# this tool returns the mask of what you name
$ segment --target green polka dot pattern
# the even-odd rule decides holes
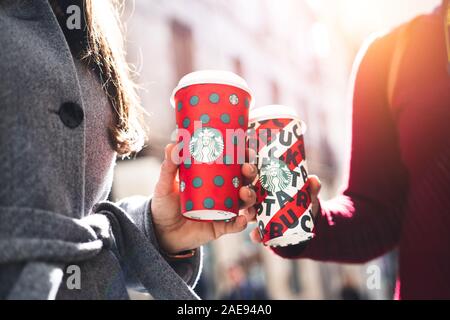
[[[209,97],[209,101],[214,104],[215,104],[219,103],[220,99],[219,95],[215,93],[212,93]]]
[[[225,124],[229,124],[231,120],[230,119],[230,115],[225,113],[220,116],[221,121]]]
[[[231,198],[227,198],[224,203],[227,208],[229,209],[233,207],[233,200]]]
[[[222,176],[216,176],[214,179],[214,185],[219,186],[217,187],[222,187],[224,184],[224,180]]]
[[[205,198],[203,202],[203,206],[207,209],[212,209],[214,206],[214,200],[211,198]]]
[[[202,179],[198,177],[194,179],[192,183],[194,184],[192,185],[196,188],[198,188],[202,187],[203,183]]]
[[[191,122],[189,118],[185,118],[183,121],[183,126],[185,129],[189,127],[190,126],[190,122]]]
[[[199,102],[199,97],[197,96],[192,96],[189,101],[191,106],[197,106]]]
[[[209,115],[205,114],[203,114],[202,116],[201,114],[200,121],[204,124],[206,124],[210,122],[210,118]]]
[[[238,123],[242,126],[246,125],[245,124],[245,117],[243,116],[239,116],[238,121]]]
[[[245,107],[248,108],[249,108],[250,103],[249,102],[248,98],[245,98],[244,103]]]
[[[185,206],[186,211],[190,211],[192,210],[194,205],[192,201],[191,200],[187,200],[189,201],[186,201]]]

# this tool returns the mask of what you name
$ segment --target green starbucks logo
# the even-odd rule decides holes
[[[223,140],[222,135],[219,131],[213,128],[209,128],[205,127],[196,130],[190,142],[189,146],[189,150],[194,159],[200,162],[205,163],[209,163],[215,161],[222,153],[224,149],[224,144]]]
[[[292,173],[284,162],[280,160],[276,159],[271,159],[262,165],[260,172],[260,177],[259,179],[263,188],[270,192],[275,192],[286,189],[290,184],[292,180]]]

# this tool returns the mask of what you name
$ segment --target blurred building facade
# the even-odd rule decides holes
[[[349,76],[356,49],[348,44],[344,34],[324,23],[311,1],[287,0],[136,0],[126,2],[124,20],[126,25],[128,60],[137,67],[139,77],[137,81],[142,88],[140,94],[147,113],[146,122],[149,129],[149,144],[138,160],[118,162],[112,196],[118,198],[132,194],[151,194],[158,174],[164,146],[171,141],[175,127],[174,113],[168,101],[172,91],[182,76],[194,70],[221,69],[233,71],[246,79],[255,96],[257,106],[277,103],[295,107],[309,128],[305,137],[309,171],[319,176],[323,182],[322,198],[329,198],[336,194],[345,174],[345,165],[349,159],[351,111],[348,102]],[[250,243],[248,231],[241,234],[226,236],[205,247],[205,265],[202,278],[198,288],[202,297],[213,299],[229,297],[230,292],[247,295],[250,290],[261,297],[261,293],[272,299],[314,299],[339,298],[341,286],[350,283],[367,298],[389,298],[388,294],[381,292],[366,292],[366,267],[319,263],[308,260],[290,261],[281,259],[265,248]]]

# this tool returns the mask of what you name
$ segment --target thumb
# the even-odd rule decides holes
[[[172,154],[175,148],[175,144],[170,144],[165,147],[165,158],[161,166],[159,179],[157,183],[155,188],[154,197],[163,197],[175,192],[176,186],[175,179],[178,171],[178,167],[173,160]]]
[[[321,183],[318,177],[314,175],[309,175],[308,178],[310,185],[311,200],[312,204],[313,218],[316,219],[319,213],[319,202],[318,197],[321,187]]]

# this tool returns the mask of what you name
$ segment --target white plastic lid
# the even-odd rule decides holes
[[[241,89],[247,92],[252,96],[251,92],[246,81],[241,77],[232,72],[228,71],[218,70],[204,70],[190,73],[181,78],[178,84],[172,93],[170,100],[172,107],[175,107],[174,97],[177,92],[181,89],[191,85],[198,84],[223,84],[233,86]],[[253,100],[251,104],[253,106]]]
[[[262,107],[258,107],[250,110],[249,119],[251,121],[257,121],[273,119],[280,119],[284,118],[289,119],[296,119],[300,120],[299,116],[295,109],[291,107],[283,105],[267,105]]]
[[[301,119],[295,109],[289,106],[281,105],[265,105],[267,106],[258,107],[250,110],[249,119],[250,123],[258,121],[261,121],[273,119],[289,119],[298,120],[301,124],[303,134],[305,133],[307,128],[305,123]]]

